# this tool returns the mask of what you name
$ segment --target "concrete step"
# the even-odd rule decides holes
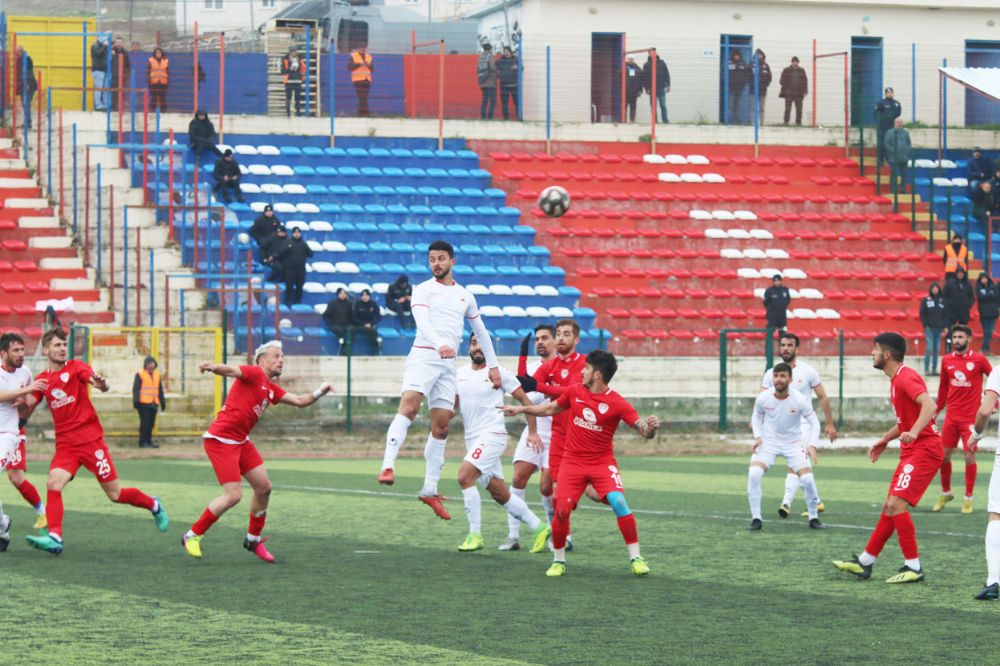
[[[48,199],[42,198],[10,198],[5,200],[4,207],[8,209],[15,208],[30,210],[35,210],[47,208],[50,206]]]
[[[5,158],[0,160],[0,169],[6,170],[21,169],[28,168],[25,160],[17,158]]]
[[[83,269],[83,260],[79,257],[47,257],[39,260],[39,268],[44,270],[53,269]]]
[[[49,281],[51,290],[69,291],[93,289],[95,287],[94,280],[85,278],[56,278]]]
[[[23,229],[46,229],[57,228],[61,225],[58,217],[41,217],[25,216],[18,219],[18,226]]]
[[[15,178],[0,178],[0,189],[29,188],[38,187],[38,182],[30,178],[25,179]]]
[[[46,249],[67,248],[72,247],[72,238],[69,236],[35,236],[28,239],[28,246],[35,249]]]

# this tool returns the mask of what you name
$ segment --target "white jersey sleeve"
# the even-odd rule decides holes
[[[30,370],[23,366],[10,373],[0,367],[0,391],[15,391],[30,385],[33,379]],[[20,416],[18,409],[14,406],[13,401],[0,403],[0,432],[16,435],[19,431],[18,427]]]
[[[773,387],[773,369],[769,367],[765,372],[762,378],[761,385],[761,389],[768,389]]]
[[[1000,366],[996,366],[990,373],[986,382],[985,391],[991,391],[999,395],[1000,395]],[[1000,425],[998,425],[998,435],[1000,435]]]
[[[501,367],[499,369],[501,376],[501,386],[504,392],[511,395],[517,390],[521,388],[520,382],[514,374],[505,368]]]

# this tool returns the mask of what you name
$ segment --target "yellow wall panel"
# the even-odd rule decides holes
[[[40,98],[44,110],[48,88],[78,88],[93,85],[89,73],[89,48],[97,37],[91,33],[84,39],[82,32],[96,33],[96,23],[93,19],[19,16],[11,16],[7,18],[8,48],[12,47],[15,34],[18,46],[23,47],[32,58],[36,74],[41,72],[43,87]],[[52,108],[81,109],[83,93],[79,90],[52,90]],[[64,36],[51,33],[76,33],[80,36]],[[23,35],[17,33],[50,33],[46,35]],[[88,108],[92,105],[93,96],[89,95]]]

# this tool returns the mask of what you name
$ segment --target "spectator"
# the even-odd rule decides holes
[[[902,192],[906,193],[907,169],[912,145],[910,135],[903,125],[903,119],[898,117],[894,120],[894,127],[887,131],[883,139],[885,146],[886,159],[890,168],[890,191],[895,194],[900,184],[902,185]]]
[[[133,384],[133,404],[139,415],[139,448],[159,448],[152,440],[152,435],[158,410],[166,411],[166,402],[160,374],[157,369],[158,364],[153,356],[147,356],[144,361],[143,369],[136,373]]]
[[[261,246],[261,263],[269,267],[270,273],[266,279],[268,282],[277,283],[283,282],[285,278],[285,274],[284,265],[280,257],[280,252],[288,242],[287,229],[283,226],[278,226],[275,230],[274,235],[265,239]]]
[[[345,344],[348,331],[351,325],[353,304],[349,298],[347,290],[341,287],[337,289],[335,296],[327,305],[322,317],[326,326],[338,339],[342,354],[346,353]]]
[[[726,124],[746,124],[745,116],[746,106],[746,93],[752,74],[750,69],[742,59],[742,55],[737,49],[731,53],[728,65],[728,112]]]
[[[964,242],[963,237],[957,233],[953,233],[951,243],[945,246],[942,257],[945,269],[945,279],[954,278],[956,270],[960,268],[966,272],[968,268],[968,249]]]
[[[285,305],[289,306],[301,303],[306,271],[306,261],[313,256],[313,252],[302,236],[301,228],[295,227],[292,231],[291,239],[285,242],[283,246],[279,248],[278,255],[283,265],[285,273]]]
[[[758,79],[757,86],[758,86],[759,124],[761,125],[765,124],[765,114],[767,90],[773,79],[773,76],[769,65],[766,61],[766,54],[758,48],[755,53],[757,60]]]
[[[885,97],[876,104],[874,113],[876,124],[877,164],[880,168],[885,160],[885,147],[884,138],[886,134],[894,125],[895,119],[901,116],[901,104],[894,99],[894,90],[889,86],[884,91]]]
[[[92,44],[90,51],[91,61],[91,71],[94,88],[94,111],[105,111],[109,104],[109,94],[107,90],[102,90],[109,82],[108,76],[109,62],[109,41],[106,36],[100,38]]]
[[[278,228],[282,226],[280,219],[275,215],[272,204],[266,204],[262,213],[255,220],[249,232],[249,234],[262,250],[267,241],[273,236]]]
[[[373,65],[373,58],[367,51],[367,45],[361,45],[358,49],[352,52],[348,67],[351,73],[351,78],[358,101],[358,108],[357,115],[365,117],[370,115],[368,101],[372,83]]]
[[[971,199],[973,206],[972,215],[982,225],[984,230],[988,228],[989,218],[995,212],[995,204],[996,194],[990,181],[979,181],[977,186],[971,195]]]
[[[626,59],[625,69],[626,85],[625,96],[626,94],[626,109],[629,122],[635,122],[636,116],[637,100],[643,89],[643,70],[635,62],[634,57],[630,56]]]
[[[921,301],[920,310],[920,320],[925,332],[924,374],[929,377],[937,374],[939,352],[943,332],[947,325],[947,314],[941,289],[938,283],[934,282],[930,287],[927,296]]]
[[[22,97],[23,118],[26,129],[32,129],[32,115],[31,110],[32,100],[38,88],[37,82],[34,71],[32,58],[19,46],[15,53],[15,96]]]
[[[995,194],[996,195],[1000,189],[1000,160],[994,166],[994,176],[990,179],[991,187]]]
[[[297,50],[293,48],[281,59],[280,72],[284,86],[286,116],[291,117],[291,102],[293,95],[295,100],[295,116],[301,116],[302,85],[305,78],[306,66],[305,60],[299,57]]]
[[[766,322],[768,327],[783,331],[787,325],[787,309],[791,302],[790,290],[783,286],[782,275],[774,274],[772,281],[772,286],[765,291],[763,301],[766,311]]]
[[[784,125],[789,125],[791,110],[794,103],[795,109],[795,125],[802,126],[802,109],[804,96],[808,93],[808,78],[804,69],[800,67],[798,57],[792,57],[790,65],[783,70],[779,81],[780,87],[779,97],[785,99]]]
[[[660,108],[661,122],[665,124],[669,122],[665,98],[666,93],[670,92],[670,76],[669,71],[663,59],[659,57],[654,49],[653,54],[647,60],[643,67],[643,89],[652,96],[652,57],[656,57],[656,99]]]
[[[381,310],[377,303],[371,299],[371,291],[365,288],[361,293],[360,299],[353,304],[351,321],[357,333],[363,334],[371,339],[381,354],[382,338],[378,335],[377,325],[381,318]]]
[[[212,123],[204,110],[199,109],[190,123],[188,136],[189,142],[189,148],[195,152],[197,166],[201,164],[202,155],[206,150],[212,152],[218,157],[222,157],[223,153],[216,146],[217,134]]]
[[[994,167],[992,161],[982,153],[982,149],[978,147],[974,147],[972,153],[972,157],[968,160],[967,167],[968,172],[967,176],[970,191],[974,192],[980,182],[987,181],[994,175]]]
[[[149,110],[153,111],[158,108],[162,111],[166,112],[166,95],[169,82],[169,61],[162,48],[156,47],[148,61]]]
[[[985,354],[991,353],[991,341],[997,319],[1000,315],[1000,292],[994,282],[986,272],[982,272],[977,280],[975,292],[980,320],[983,331],[983,338],[981,351]]]
[[[389,285],[386,295],[386,304],[387,308],[397,314],[400,319],[400,326],[405,329],[414,327],[414,322],[411,310],[412,287],[410,284],[406,275],[400,275],[393,283]]]
[[[974,291],[967,278],[965,269],[960,266],[955,272],[954,277],[947,279],[943,289],[943,295],[947,319],[947,347],[950,351],[950,330],[953,325],[958,324],[968,325],[970,317],[970,311],[975,299]]]
[[[481,110],[481,119],[493,119],[497,93],[497,66],[492,54],[492,46],[487,43],[482,46],[483,51],[479,58],[477,66],[477,81],[482,93]]]
[[[130,88],[130,80],[131,68],[130,59],[122,38],[116,37],[112,48],[111,75],[111,110],[118,110],[118,99],[120,93],[124,98],[124,92]]]
[[[500,104],[502,115],[505,120],[509,119],[509,115],[507,103],[508,99],[512,101],[513,111],[513,116],[518,119],[518,96],[519,64],[518,60],[509,46],[504,46],[502,55],[496,61],[497,74],[500,87]]]
[[[231,203],[230,190],[234,193],[238,203],[244,201],[240,187],[241,172],[238,163],[234,160],[232,149],[226,149],[221,158],[217,160],[213,172],[216,183],[213,189],[216,196],[222,200],[225,205]]]

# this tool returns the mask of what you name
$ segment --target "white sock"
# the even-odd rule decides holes
[[[561,562],[565,563],[566,559],[566,551],[565,547],[561,548],[553,548],[553,561],[557,562]]]
[[[541,495],[541,502],[548,519],[548,524],[552,525],[551,524],[554,517],[554,503],[552,495]]]
[[[525,523],[533,531],[539,527],[541,523],[540,519],[533,513],[523,499],[512,492],[508,502],[502,505],[509,516]]]
[[[462,490],[464,505],[469,524],[469,528],[470,533],[481,533],[481,498],[478,490],[476,486],[472,486]]]
[[[263,538],[259,535],[253,535],[248,532],[246,535],[246,540],[247,540],[253,543],[258,542]]]
[[[508,511],[508,538],[519,540],[520,520]],[[511,487],[510,490],[512,497],[518,497],[523,503],[526,493],[526,488],[521,488]]]
[[[915,571],[919,571],[921,570],[919,557],[912,559],[905,559],[904,564],[911,569]]]
[[[818,517],[818,509],[819,499],[814,477],[811,472],[800,477],[800,479],[806,501],[807,509],[810,520]]]
[[[44,502],[40,502],[34,508],[36,515],[45,515],[46,512]]]
[[[761,519],[761,499],[762,495],[761,482],[765,470],[756,466],[750,466],[748,474],[748,483],[747,492],[751,513],[753,519]]]
[[[864,566],[869,566],[874,564],[877,559],[877,557],[868,553],[867,551],[863,551],[858,557],[858,562]]]
[[[154,498],[154,504],[151,510],[151,513],[155,514],[159,512],[161,507],[160,502]]]
[[[786,475],[784,496],[782,502],[783,505],[791,506],[800,484],[800,480],[797,474],[790,472]]]
[[[985,539],[985,547],[988,573],[986,582],[988,586],[995,583],[1000,583],[1000,521],[996,520],[990,520],[987,527]]]
[[[425,463],[425,476],[423,488],[420,494],[426,496],[438,495],[438,484],[444,465],[446,439],[436,439],[432,434],[429,435],[424,449]]]
[[[187,538],[191,538],[195,536],[196,536],[194,532],[193,531],[189,529],[185,534],[186,539]]]
[[[394,417],[387,432],[385,451],[382,465],[382,469],[393,469],[397,457],[406,437],[408,429],[412,422],[409,418],[397,413]]]
[[[639,541],[634,543],[626,544],[630,560],[640,556],[640,552]]]

